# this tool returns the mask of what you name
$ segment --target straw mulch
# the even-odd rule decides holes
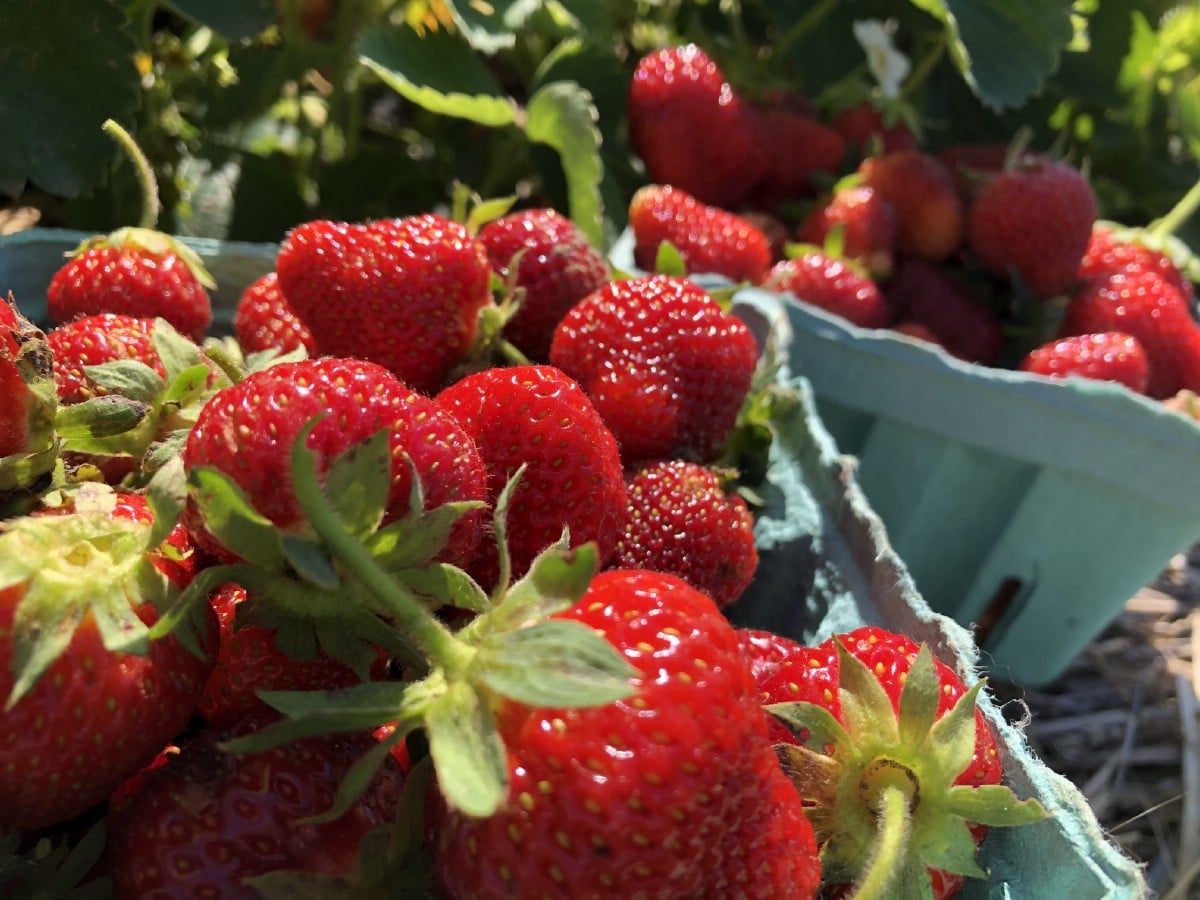
[[[1200,631],[1200,544],[1175,558],[1157,581],[1132,597],[1121,614],[1055,683],[1035,689],[993,684],[997,700],[1023,699],[1031,714],[1027,732],[1032,748],[1047,765],[1070,779],[1083,792],[1114,841],[1145,866],[1146,882],[1164,900],[1200,897]]]

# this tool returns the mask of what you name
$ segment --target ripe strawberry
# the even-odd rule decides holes
[[[1075,294],[1065,310],[1060,329],[1061,336],[1118,331],[1132,335],[1142,346],[1149,361],[1150,371],[1146,393],[1155,400],[1170,397],[1181,389],[1200,389],[1200,356],[1197,351],[1200,328],[1193,319],[1188,303],[1176,289],[1147,268],[1090,280]]]
[[[475,443],[488,471],[487,498],[494,503],[519,466],[526,465],[507,513],[507,541],[513,576],[522,575],[537,554],[560,538],[568,527],[572,546],[595,540],[603,562],[611,556],[621,532],[627,497],[616,440],[578,384],[552,365],[491,368],[468,376],[444,389],[436,398],[437,406],[456,419]],[[486,540],[469,571],[487,588],[497,584],[499,565],[496,543]]]
[[[1014,274],[1036,297],[1047,298],[1066,293],[1078,282],[1079,268],[1096,219],[1097,207],[1095,195],[1085,176],[1073,166],[1045,157],[1026,155],[1013,167],[994,176],[979,191],[968,209],[967,240],[971,252],[984,268],[1002,277]]]
[[[798,795],[785,784],[766,737],[766,723],[733,629],[710,598],[673,576],[637,570],[613,570],[597,574],[580,601],[557,617],[583,623],[601,632],[635,668],[633,697],[604,705],[569,710],[537,708],[507,701],[498,712],[498,726],[507,750],[510,784],[506,803],[487,819],[471,818],[435,803],[430,827],[438,878],[448,898],[524,896],[814,897],[819,881],[818,865]]]
[[[743,100],[728,82],[715,62],[695,44],[658,49],[644,56],[637,65],[628,90],[626,103],[632,146],[645,165],[650,182],[671,185],[695,196],[701,202],[729,209],[736,207],[765,175],[768,158],[763,149],[761,113]]]
[[[797,236],[801,242],[823,247],[832,229],[841,227],[841,257],[860,261],[875,278],[886,278],[892,270],[894,252],[898,236],[899,222],[893,206],[871,187],[853,186],[837,191],[823,204],[814,208],[801,225]]]
[[[538,208],[508,214],[486,224],[477,235],[485,248],[493,269],[504,279],[512,279],[524,292],[517,312],[504,326],[504,336],[532,361],[543,362],[547,359],[554,329],[569,307],[608,281],[609,267],[604,257],[571,220],[550,208]],[[514,277],[511,267],[517,253],[521,253]]]
[[[320,354],[338,357],[357,357],[378,363],[420,392],[431,393],[439,388],[453,367],[463,360],[471,345],[480,309],[490,302],[490,268],[485,249],[462,225],[432,214],[358,224],[320,220],[307,222],[290,231],[277,257],[278,282],[289,305],[315,337]]]
[[[664,241],[672,244],[682,257],[688,273],[721,274],[734,281],[758,282],[771,264],[771,249],[765,234],[749,221],[736,214],[703,203],[681,189],[660,185],[646,185],[634,194],[628,210],[630,228],[635,240],[634,261],[642,269],[653,273],[659,248]]]
[[[276,635],[270,628],[252,622],[240,623],[235,622],[238,606],[246,601],[247,593],[240,585],[228,583],[221,586],[208,597],[220,626],[219,647],[212,672],[199,699],[197,710],[210,727],[224,728],[251,714],[270,709],[259,697],[259,691],[306,690],[334,690],[359,683],[361,679],[351,668],[332,658],[320,648],[307,658],[285,653],[278,647]]]
[[[112,312],[139,318],[163,317],[180,332],[198,342],[204,338],[212,322],[212,305],[207,289],[215,286],[195,251],[166,235],[143,228],[122,228],[106,236],[93,237],[83,242],[68,261],[53,276],[47,289],[47,311],[52,323],[61,324],[79,317]]]
[[[1097,222],[1094,226],[1077,275],[1081,281],[1106,275],[1127,272],[1132,268],[1152,270],[1182,294],[1185,300],[1191,301],[1193,286],[1167,254],[1154,248],[1132,236],[1125,236],[1111,225]]]
[[[113,313],[103,313],[75,319],[56,327],[46,335],[54,357],[54,378],[59,400],[66,404],[78,403],[93,397],[108,394],[109,390],[88,378],[84,368],[120,360],[134,360],[144,363],[161,377],[167,377],[162,361],[153,343],[154,320]]]
[[[21,314],[10,294],[6,302],[0,301],[0,501],[8,491],[29,488],[53,468],[59,456],[54,424],[57,404],[54,391],[52,350],[44,333]]]
[[[1081,377],[1118,382],[1135,392],[1144,393],[1149,380],[1149,362],[1142,346],[1133,336],[1118,332],[1106,332],[1097,334],[1087,334],[1056,339],[1033,349],[1019,364],[1019,370],[1059,378],[1075,375]]]
[[[852,264],[815,250],[806,252],[803,256],[785,260],[775,264],[764,281],[763,288],[777,292],[786,292],[799,300],[840,316],[855,325],[865,328],[886,328],[893,322],[893,314],[877,284],[868,276],[857,271]]]
[[[183,460],[189,472],[199,467],[214,467],[236,482],[260,514],[282,530],[300,532],[306,525],[292,486],[290,463],[292,444],[303,427],[318,414],[329,413],[310,433],[306,445],[316,453],[320,478],[336,456],[384,429],[390,429],[391,485],[383,522],[391,522],[408,512],[412,477],[406,454],[421,479],[426,510],[453,501],[479,501],[485,497],[486,475],[471,438],[455,420],[429,398],[414,391],[380,365],[358,359],[320,358],[272,365],[215,394],[203,408],[184,445]],[[462,565],[473,557],[481,536],[480,510],[471,510],[456,522],[440,559]],[[203,511],[191,497],[183,520],[205,548],[227,558],[239,548],[220,546],[205,528]]]
[[[303,821],[329,811],[342,781],[358,758],[376,743],[369,733],[358,733],[302,738],[272,750],[249,754],[226,753],[220,742],[250,733],[274,717],[253,716],[225,730],[209,729],[183,746],[179,753],[140,777],[142,781],[108,814],[108,861],[116,897],[196,897],[249,898],[263,896],[246,879],[278,872],[311,873],[307,879],[298,878],[294,890],[304,883],[314,890],[313,875],[338,876],[353,882],[359,870],[360,844],[371,829],[391,824],[399,814],[403,776],[396,761],[387,758],[348,811],[332,821],[317,823]]]
[[[957,251],[963,242],[965,225],[965,211],[955,187],[953,176],[937,158],[916,150],[902,150],[878,157],[869,157],[863,160],[858,169],[862,185],[873,189],[895,209],[898,225],[896,247],[899,252],[936,260],[944,260]]]
[[[739,598],[751,582],[758,563],[753,517],[741,496],[728,492],[720,472],[696,463],[676,459],[652,461],[626,472],[629,497],[624,530],[612,561],[613,568],[646,569],[676,575],[710,596],[720,607],[728,606]]]
[[[900,322],[923,327],[933,334],[937,342],[952,354],[967,361],[984,365],[994,365],[999,361],[1004,345],[1004,337],[999,318],[992,310],[970,295],[939,266],[917,257],[910,257],[901,261],[893,277],[887,283],[885,293]]]
[[[789,727],[781,757],[810,806],[807,810],[820,840],[827,884],[871,882],[881,896],[954,896],[966,876],[986,877],[973,863],[974,851],[989,825],[1015,825],[1045,817],[1036,801],[1018,801],[1007,788],[999,787],[1002,774],[995,735],[974,702],[979,685],[969,691],[950,668],[907,637],[869,626],[833,638],[813,648],[751,632],[740,635],[741,648],[752,660],[762,701]],[[900,838],[897,846],[884,850],[887,833]]]
[[[860,158],[869,152],[874,141],[878,141],[881,152],[887,154],[902,151],[916,151],[919,147],[918,140],[906,124],[898,118],[890,124],[886,123],[884,112],[869,102],[864,102],[846,108],[833,115],[830,121],[831,127],[838,133]]]
[[[280,289],[277,272],[269,272],[248,285],[239,298],[234,314],[233,323],[235,337],[242,348],[249,353],[273,350],[286,353],[302,346],[310,357],[317,354],[317,342],[307,325],[298,318]]]
[[[625,462],[662,457],[680,457],[705,462],[715,459],[735,423],[753,377],[759,349],[745,324],[725,310],[701,288],[682,278],[656,275],[610,283],[576,305],[558,326],[551,348],[551,361],[581,385],[616,438]]]
[[[73,818],[105,799],[116,786],[155,756],[187,723],[211,667],[217,629],[211,611],[199,618],[191,635],[196,653],[184,648],[182,634],[150,639],[147,632],[194,574],[191,546],[183,529],[176,525],[162,544],[152,545],[154,516],[145,498],[89,484],[66,505],[7,521],[0,539],[0,696],[7,698],[0,720],[0,825],[39,829]]]
[[[815,191],[814,176],[822,175],[832,178],[841,170],[846,150],[846,142],[838,132],[810,115],[782,106],[766,106],[762,113],[762,138],[767,158],[767,170],[753,192],[752,201],[757,208],[775,209],[784,203],[813,195]]]

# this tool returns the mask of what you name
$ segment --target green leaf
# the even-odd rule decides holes
[[[90,398],[79,403],[59,406],[54,425],[69,449],[85,452],[93,451],[114,453],[127,449],[132,452],[140,448],[144,439],[138,428],[147,420],[152,408],[148,405],[116,394]]]
[[[139,360],[131,359],[120,359],[97,365],[84,367],[84,373],[90,381],[109,392],[149,404],[154,403],[165,387],[165,382],[152,368]]]
[[[540,0],[492,0],[486,4],[460,1],[447,3],[456,24],[470,45],[478,51],[489,55],[514,47],[516,31],[524,25],[530,14],[541,5]]]
[[[839,639],[836,643],[839,662],[839,694],[842,716],[846,732],[861,743],[869,745],[873,739],[891,747],[897,743],[899,735],[895,711],[880,681],[864,663],[848,652]]]
[[[115,144],[100,128],[108,117],[131,123],[138,103],[140,84],[133,58],[138,49],[121,5],[113,0],[95,0],[82,6],[75,0],[10,0],[0,6],[0,85],[0,121],[11,124],[0,147],[0,193],[18,196],[27,181],[55,196],[76,197],[101,183],[118,150]]]
[[[284,534],[279,537],[279,544],[288,563],[303,580],[319,588],[326,590],[336,590],[342,581],[321,541],[298,535]]]
[[[157,547],[164,542],[179,520],[186,502],[187,484],[182,459],[175,455],[156,470],[146,489],[146,496],[154,517],[154,522],[147,543],[149,547]]]
[[[486,591],[463,570],[453,565],[441,563],[433,563],[417,568],[406,568],[393,574],[394,578],[403,586],[432,606],[447,605],[478,613],[488,610],[491,601]]]
[[[208,366],[201,364],[182,371],[171,381],[161,398],[163,403],[171,403],[181,405],[186,405],[206,391],[208,380],[212,372]]]
[[[1001,785],[988,785],[973,787],[965,785],[951,787],[947,795],[947,808],[968,821],[995,827],[1016,826],[1036,822],[1048,818],[1048,813],[1036,799],[1021,800],[1008,787]]]
[[[390,756],[392,745],[400,739],[395,732],[388,740],[377,743],[355,761],[339,783],[338,790],[331,808],[322,814],[300,820],[300,824],[316,824],[333,822],[345,815],[368,788],[377,775],[381,767]]]
[[[899,724],[900,740],[915,747],[922,746],[937,716],[940,692],[940,684],[928,645],[922,644],[906,678],[900,695]]]
[[[961,818],[948,817],[936,831],[937,839],[925,841],[913,849],[924,865],[968,877],[987,879],[987,874],[976,862],[977,846],[967,823]]]
[[[850,746],[851,742],[845,730],[828,709],[820,705],[806,701],[797,701],[768,704],[765,709],[776,718],[805,746],[824,755],[829,755],[831,749],[843,746]]]
[[[478,628],[499,631],[510,631],[530,622],[540,621],[571,606],[582,597],[599,568],[599,550],[592,541],[575,548],[567,548],[561,540],[539,554],[531,564],[526,574],[510,589]]]
[[[580,622],[568,620],[546,620],[525,628],[489,635],[480,647],[470,673],[500,695],[534,707],[572,707],[601,706],[629,696],[635,692],[629,681],[639,673],[613,645],[594,629]]]
[[[149,628],[140,618],[126,599],[122,597],[120,601],[113,603],[94,603],[91,608],[93,618],[105,649],[111,652],[144,655],[148,652],[150,643]]]
[[[353,535],[361,539],[372,533],[379,525],[387,506],[391,484],[390,429],[384,428],[367,440],[349,448],[338,456],[329,467],[324,484],[324,492],[331,506],[347,530]]]
[[[962,695],[951,709],[934,724],[929,734],[931,753],[936,762],[937,770],[946,774],[949,781],[967,768],[974,754],[976,737],[975,713],[978,695],[984,684],[980,681],[975,683],[966,693]]]
[[[222,746],[230,753],[250,753],[273,748],[301,738],[316,735],[350,731],[372,730],[382,725],[402,719],[401,706],[407,686],[396,682],[366,682],[336,691],[262,691],[259,695],[264,702],[283,713],[286,718],[245,736],[227,742]]]
[[[168,381],[172,381],[182,373],[197,366],[206,366],[201,348],[188,338],[179,333],[167,320],[160,317],[155,319],[152,340],[155,349],[163,365]]]
[[[531,141],[548,145],[558,152],[567,184],[569,209],[573,221],[596,248],[605,248],[608,242],[604,229],[604,206],[600,188],[605,173],[600,151],[602,141],[597,124],[598,114],[590,93],[577,83],[564,81],[550,83],[538,89],[530,99],[526,107],[525,133]]]
[[[47,669],[66,650],[85,611],[79,604],[61,604],[44,607],[50,615],[39,615],[36,622],[27,602],[17,607],[13,623],[14,636],[11,661],[11,668],[14,678],[13,686],[5,704],[5,710],[10,709],[31,690]]]
[[[508,773],[505,749],[490,711],[472,686],[464,682],[448,684],[446,692],[429,703],[425,723],[433,762],[441,791],[449,804],[467,815],[482,818],[492,815],[501,804],[507,792]]]
[[[279,533],[272,522],[258,513],[240,487],[223,473],[213,468],[199,467],[189,473],[188,480],[195,503],[202,512],[205,527],[226,547],[243,558],[269,569],[278,570],[283,568],[284,556]]]
[[[655,258],[654,273],[683,277],[688,274],[686,263],[679,251],[670,241],[662,241],[658,247]]]
[[[1019,106],[1042,89],[1048,77],[1057,69],[1062,51],[1074,36],[1072,17],[1073,0],[911,0],[914,4],[939,19],[945,26],[953,60],[969,86],[986,105],[996,111]]]
[[[516,119],[516,106],[502,89],[462,35],[443,29],[428,31],[421,35],[408,25],[388,26],[381,25],[367,29],[359,40],[357,48],[361,62],[388,86],[413,103],[436,114],[466,119],[487,126],[512,125]]]
[[[237,41],[255,36],[269,26],[276,18],[276,10],[273,0],[169,0],[168,5],[183,15],[211,29],[231,41]]]

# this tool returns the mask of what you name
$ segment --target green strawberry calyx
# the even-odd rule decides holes
[[[66,253],[66,257],[74,257],[96,249],[109,247],[119,250],[130,250],[156,257],[172,255],[178,258],[201,285],[210,290],[216,288],[216,282],[197,251],[179,239],[151,228],[130,226],[117,229],[106,235],[94,235],[85,239],[74,249]]]
[[[1039,821],[1048,815],[1035,799],[1022,800],[1003,785],[954,785],[974,756],[976,735],[975,707],[982,681],[967,691],[945,715],[937,717],[940,686],[930,649],[923,645],[903,683],[898,715],[876,675],[838,641],[841,723],[823,706],[807,702],[771,704],[768,708],[803,744],[778,744],[781,762],[809,804],[806,808],[820,842],[823,870],[830,883],[854,883],[858,900],[895,896],[932,898],[931,868],[976,879],[987,876],[975,860],[976,848],[970,825],[1013,826]]]
[[[32,487],[54,468],[59,456],[60,444],[54,429],[54,419],[58,404],[53,372],[52,355],[45,334],[21,313],[10,292],[6,301],[9,308],[0,319],[11,322],[0,325],[0,366],[13,367],[19,379],[23,397],[4,397],[5,404],[16,409],[24,407],[23,448],[17,452],[0,457],[0,493],[24,490]]]

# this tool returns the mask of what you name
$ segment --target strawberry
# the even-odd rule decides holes
[[[1146,243],[1144,237],[1124,234],[1122,230],[1110,224],[1097,222],[1092,229],[1088,244],[1079,267],[1078,276],[1081,281],[1106,275],[1127,272],[1134,268],[1151,270],[1164,279],[1188,301],[1192,298],[1192,285],[1176,265],[1170,256]]]
[[[650,182],[678,187],[705,203],[728,209],[736,207],[764,176],[768,164],[762,137],[763,123],[759,111],[740,97],[708,54],[694,44],[653,50],[638,61],[628,89],[626,104],[632,146],[643,162]]]
[[[307,222],[290,231],[282,245],[276,263],[278,282],[289,305],[316,338],[321,355],[362,358],[382,365],[419,392],[436,392],[452,369],[466,357],[475,334],[478,312],[491,301],[489,283],[491,271],[484,247],[460,224],[434,214],[423,215],[358,224],[320,220]]]
[[[612,561],[613,568],[642,568],[676,575],[707,594],[722,608],[736,601],[750,584],[759,561],[753,532],[754,520],[743,498],[727,491],[722,473],[696,463],[680,460],[659,460],[646,463],[626,472],[629,499],[624,531]]]
[[[878,157],[868,157],[861,162],[858,169],[861,185],[872,188],[895,209],[898,222],[896,248],[899,252],[942,261],[957,251],[963,242],[965,225],[965,212],[951,173],[936,157],[916,150],[900,150]]]
[[[829,123],[860,158],[866,156],[876,141],[883,155],[901,151],[914,151],[919,149],[918,139],[903,120],[898,118],[893,122],[888,122],[883,111],[869,102],[865,102],[852,105],[834,114]]]
[[[67,404],[78,403],[93,397],[112,393],[106,388],[97,384],[86,375],[85,368],[119,360],[136,360],[146,365],[162,378],[167,377],[162,361],[153,343],[154,320],[113,313],[102,313],[74,319],[53,329],[46,336],[54,357],[54,379],[60,401]]]
[[[1171,284],[1152,271],[1134,270],[1091,280],[1073,295],[1065,310],[1060,329],[1060,336],[1067,336],[1117,331],[1132,335],[1142,345],[1149,362],[1150,372],[1146,393],[1155,400],[1170,397],[1181,389],[1200,389],[1200,356],[1197,352],[1200,328],[1193,318],[1188,302]]]
[[[90,238],[81,243],[67,262],[54,273],[47,289],[47,312],[52,322],[61,324],[79,317],[111,312],[138,318],[165,318],[181,333],[198,342],[204,338],[212,322],[212,304],[207,289],[215,286],[195,251],[175,239],[145,228],[122,228],[107,236]]]
[[[859,272],[852,264],[819,251],[810,250],[801,256],[781,261],[773,266],[762,286],[775,292],[786,292],[800,301],[817,307],[839,316],[861,328],[886,328],[893,322],[893,314],[877,284],[868,276]]]
[[[367,732],[303,738],[272,750],[242,754],[225,753],[221,742],[255,731],[274,716],[247,717],[228,729],[207,729],[160,765],[140,776],[140,781],[108,815],[108,864],[116,897],[195,897],[250,898],[263,896],[250,880],[269,874],[295,873],[295,882],[274,883],[281,896],[294,896],[302,884],[315,891],[323,876],[330,879],[325,890],[333,890],[335,877],[353,883],[360,874],[360,846],[374,828],[390,825],[398,815],[404,778],[396,762],[387,758],[347,811],[330,821],[316,823],[304,821],[329,811],[342,781],[356,760],[376,742]]]
[[[753,191],[751,200],[757,208],[776,209],[782,204],[813,195],[816,191],[815,179],[823,176],[831,180],[841,169],[847,144],[838,132],[810,115],[780,105],[770,105],[763,110],[761,128],[767,159],[767,170]]]
[[[317,354],[317,342],[309,328],[298,318],[280,289],[277,272],[270,272],[261,276],[244,289],[239,298],[234,312],[233,325],[235,337],[244,351],[252,353],[273,350],[284,354],[301,346],[310,357]]]
[[[812,803],[807,809],[821,844],[826,884],[854,883],[871,896],[954,896],[967,876],[986,877],[974,862],[974,851],[989,825],[1017,825],[1046,816],[1037,801],[1020,801],[1000,783],[1002,772],[994,733],[975,703],[980,684],[969,690],[953,671],[907,637],[868,625],[810,648],[744,633],[739,642],[752,659],[761,698],[789,729],[779,753],[802,795]]]
[[[518,311],[504,324],[504,336],[532,361],[546,362],[554,329],[569,307],[608,281],[609,269],[606,259],[571,220],[550,208],[536,208],[508,214],[489,222],[479,231],[478,236],[496,273],[523,290]],[[516,260],[516,272],[511,271]]]
[[[54,426],[57,403],[54,388],[53,352],[44,333],[21,314],[10,294],[6,302],[0,302],[0,502],[9,491],[29,489],[50,472],[58,459],[58,443]]]
[[[616,440],[578,384],[557,368],[547,365],[487,369],[467,376],[438,393],[436,405],[458,421],[476,445],[487,468],[487,498],[494,503],[519,467],[526,466],[507,512],[507,547],[513,575],[523,575],[536,555],[558,540],[567,528],[572,546],[595,540],[602,560],[610,558],[622,529],[626,502],[626,492]],[[498,549],[493,541],[486,541],[469,571],[487,588],[496,585],[499,574]]]
[[[629,225],[635,239],[634,262],[643,270],[654,272],[659,246],[667,241],[680,253],[688,273],[720,274],[734,281],[758,282],[771,264],[771,250],[766,236],[758,227],[736,214],[703,203],[681,189],[660,185],[646,185],[634,194],[628,209]]]
[[[307,437],[307,445],[318,455],[317,465],[322,477],[336,455],[388,428],[391,457],[390,485],[382,522],[391,522],[408,513],[413,476],[406,455],[420,478],[427,510],[452,501],[481,501],[485,495],[486,474],[474,444],[463,428],[431,399],[412,390],[382,366],[368,361],[330,357],[274,364],[215,394],[203,408],[183,447],[183,462],[189,471],[208,466],[224,473],[240,487],[258,513],[284,532],[302,532],[306,524],[293,489],[289,461],[293,441],[313,416],[328,414]],[[440,558],[461,565],[473,557],[481,536],[480,512],[472,509],[456,522]],[[204,511],[193,496],[183,519],[202,545],[227,559],[240,548],[221,546],[208,531]]]
[[[560,323],[551,346],[551,362],[579,382],[618,441],[624,462],[661,457],[681,457],[703,462],[714,460],[734,425],[753,378],[758,352],[753,336],[740,320],[724,310],[708,293],[684,278],[656,275],[610,283],[577,304]]]
[[[1038,298],[1048,298],[1066,293],[1078,282],[1079,268],[1096,219],[1097,205],[1091,186],[1079,170],[1063,162],[1036,155],[1027,155],[986,182],[970,204],[967,225],[967,241],[972,254],[984,268],[1002,277],[1015,276]]]
[[[510,782],[506,800],[490,818],[473,818],[435,802],[429,826],[438,878],[447,898],[523,896],[814,897],[820,876],[799,796],[785,782],[771,750],[750,671],[742,659],[734,630],[710,598],[673,576],[637,570],[609,570],[594,577],[580,601],[556,617],[598,629],[633,667],[633,697],[602,705],[568,710],[505,702],[496,717],[506,749]]]
[[[1142,346],[1133,336],[1118,331],[1059,338],[1035,348],[1018,364],[1020,370],[1058,378],[1074,375],[1087,378],[1117,382],[1138,393],[1144,393],[1149,380],[1149,362]]]
[[[150,639],[149,630],[192,578],[195,565],[189,540],[180,526],[164,530],[142,495],[114,492],[102,485],[85,485],[64,504],[6,521],[0,538],[0,694],[6,698],[0,717],[0,824],[25,828],[47,827],[79,815],[101,801],[126,778],[152,759],[187,723],[211,667],[216,631],[211,610],[171,635]]]
[[[969,294],[948,274],[948,270],[918,257],[910,257],[901,261],[895,273],[886,286],[885,293],[900,322],[908,326],[917,325],[931,333],[948,352],[966,361],[986,365],[997,365],[1004,347],[1004,337],[999,318],[990,308]]]
[[[853,186],[836,191],[825,203],[814,208],[800,226],[797,236],[800,242],[823,247],[834,228],[841,228],[841,257],[860,261],[875,278],[886,278],[891,272],[899,225],[894,207],[871,187]]]

